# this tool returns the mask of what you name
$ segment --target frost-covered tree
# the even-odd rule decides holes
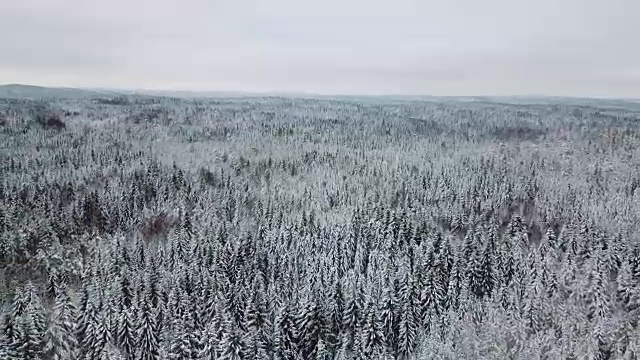
[[[0,197],[0,358],[154,359],[179,358],[204,359],[235,358],[249,359],[550,358],[637,358],[638,293],[640,216],[635,210],[640,180],[633,163],[640,137],[637,104],[626,102],[539,99],[532,103],[511,99],[464,102],[414,99],[249,97],[217,99],[184,99],[130,94],[123,98],[94,94],[86,98],[0,99]]]
[[[159,359],[159,334],[157,330],[155,320],[151,309],[147,301],[143,300],[139,315],[139,322],[136,336],[138,340],[137,344],[136,359],[141,360],[155,360]]]
[[[55,299],[53,311],[50,318],[48,328],[45,334],[44,356],[55,360],[74,359],[77,355],[78,343],[76,337],[75,330],[76,308],[74,303],[69,294],[67,289],[62,288],[58,293]]]

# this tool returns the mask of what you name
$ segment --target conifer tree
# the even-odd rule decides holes
[[[154,316],[146,299],[142,299],[142,306],[140,310],[137,334],[138,343],[137,344],[137,353],[136,360],[159,360],[159,340],[155,322]]]
[[[309,300],[298,317],[297,324],[298,333],[297,337],[299,349],[303,358],[311,359],[316,357],[317,353],[317,345],[320,339],[322,324],[322,319],[319,307],[315,300]]]
[[[244,341],[247,349],[247,356],[252,358],[257,356],[257,354],[268,352],[269,348],[267,333],[268,321],[266,313],[260,299],[257,298],[257,293],[254,291],[254,295],[247,305],[246,316],[245,314],[246,323],[245,328],[247,329]]]
[[[620,270],[617,277],[617,292],[618,298],[627,311],[633,311],[640,308],[640,288],[638,285],[638,280],[633,277],[631,264],[627,261],[624,261],[621,266]]]
[[[182,319],[176,319],[172,328],[173,338],[171,342],[169,351],[168,355],[169,359],[175,360],[182,359],[193,359],[195,354],[200,353],[192,349],[191,338],[191,334],[189,330]]]
[[[345,344],[343,342],[342,346],[352,346],[356,336],[357,326],[360,321],[360,313],[361,309],[359,307],[358,300],[358,296],[355,289],[352,292],[351,296],[348,297],[345,304],[342,317],[342,326],[343,336],[341,341],[346,341],[349,343]]]
[[[397,345],[398,353],[402,359],[408,359],[413,352],[415,344],[417,332],[417,327],[413,311],[410,304],[403,303],[399,315]]]
[[[19,318],[17,333],[18,332],[16,344],[17,344],[16,349],[18,355],[21,359],[30,360],[39,360],[42,354],[43,348],[43,335],[38,331],[33,314],[29,313],[29,308],[26,313]]]
[[[381,331],[387,351],[388,352],[393,353],[395,350],[397,331],[397,323],[396,321],[397,317],[395,313],[395,304],[392,291],[386,286],[380,303],[380,315]]]
[[[56,360],[75,359],[78,345],[75,332],[76,309],[70,297],[66,288],[62,288],[56,297],[48,328],[45,334],[44,356],[48,358]]]
[[[327,326],[328,330],[326,336],[325,346],[328,348],[333,348],[338,345],[339,337],[342,330],[342,316],[344,309],[344,299],[339,281],[335,281],[332,290],[331,296],[328,301],[327,318]]]
[[[133,316],[129,309],[125,309],[120,312],[117,327],[117,343],[121,351],[123,357],[128,360],[132,359],[135,355],[137,340]]]
[[[483,252],[480,266],[481,268],[481,284],[482,292],[483,296],[491,296],[492,293],[495,286],[495,274],[493,268],[493,250],[489,243]]]
[[[232,320],[227,317],[225,321],[224,332],[223,337],[220,343],[220,359],[225,360],[243,360],[245,355],[245,346],[242,340],[242,338]]]
[[[599,318],[603,318],[607,316],[611,310],[610,293],[608,286],[608,281],[605,276],[597,258],[593,258],[588,262],[592,265],[587,268],[590,287],[586,291],[586,300],[588,304],[589,314]]]
[[[0,359],[11,360],[20,360],[19,354],[16,348],[17,344],[5,335],[4,333],[0,332]]]
[[[365,357],[370,358],[384,345],[384,336],[381,328],[381,324],[375,303],[369,301],[362,328],[362,336],[361,345],[363,349],[363,353]]]
[[[215,325],[210,325],[206,327],[206,328],[202,335],[203,335],[203,346],[198,354],[198,358],[202,360],[214,360],[218,359],[219,355],[218,348],[219,350],[219,341],[217,338],[217,330],[215,329]]]
[[[282,359],[290,359],[297,350],[296,342],[297,340],[296,336],[297,330],[295,324],[294,318],[291,313],[288,305],[284,305],[280,308],[276,317],[275,324],[274,349],[277,356]]]

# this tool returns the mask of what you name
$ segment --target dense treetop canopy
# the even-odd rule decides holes
[[[107,98],[66,98],[45,101],[0,98],[0,359],[250,359],[567,358],[637,358],[640,354],[640,243],[640,110],[631,105],[470,102],[385,99],[300,99],[275,97],[211,99],[181,99],[135,96]]]

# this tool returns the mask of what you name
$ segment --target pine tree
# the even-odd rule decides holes
[[[27,313],[20,317],[18,324],[18,340],[16,350],[20,358],[26,360],[39,360],[42,354],[43,348],[43,334],[39,333],[39,332],[34,321],[34,316],[27,311]]]
[[[191,345],[190,336],[190,332],[185,325],[183,320],[178,319],[174,321],[172,332],[173,332],[173,338],[170,347],[168,357],[173,360],[186,359],[192,359],[197,352],[193,351]]]
[[[239,333],[232,320],[227,317],[225,320],[224,333],[222,340],[220,343],[220,360],[243,360],[245,352],[244,345],[242,338]]]
[[[247,356],[250,358],[257,358],[259,353],[266,353],[269,347],[266,329],[268,325],[268,321],[266,312],[257,294],[261,290],[255,289],[253,298],[248,302],[245,317],[246,323],[245,328],[247,329],[244,341],[247,349]]]
[[[322,339],[318,342],[317,349],[317,353],[315,359],[318,360],[331,360],[334,358],[333,357],[330,351],[325,344],[325,343]]]
[[[218,359],[219,355],[218,349],[219,347],[219,341],[217,338],[217,330],[214,325],[209,325],[203,333],[203,347],[198,354],[198,358],[202,360],[214,360]]]
[[[344,333],[343,341],[347,340],[349,344],[343,344],[343,346],[353,346],[353,342],[355,339],[358,325],[360,321],[361,316],[360,311],[358,290],[354,288],[352,291],[351,296],[348,297],[345,303],[342,319],[342,330]]]
[[[481,264],[480,263],[482,276],[481,286],[483,296],[491,296],[495,285],[495,274],[493,268],[493,248],[488,243],[482,255]]]
[[[76,355],[78,344],[74,330],[76,315],[76,311],[75,306],[72,301],[65,288],[61,288],[56,297],[55,302],[48,329],[45,335],[45,345],[44,356],[51,359],[55,360],[74,359]]]
[[[628,261],[624,261],[622,264],[617,277],[617,292],[618,298],[627,311],[633,311],[640,308],[640,292],[639,281],[633,278],[632,267]]]
[[[298,317],[297,326],[298,334],[297,338],[300,351],[303,358],[310,359],[315,358],[317,351],[317,346],[320,336],[322,325],[322,319],[318,305],[314,300],[310,300],[303,308],[302,312]]]
[[[274,349],[277,357],[281,359],[290,359],[293,353],[297,352],[296,343],[296,329],[294,319],[291,313],[288,305],[285,305],[280,308],[275,321]]]
[[[86,331],[90,321],[91,316],[93,316],[93,311],[96,311],[93,307],[93,303],[90,298],[90,291],[88,286],[85,281],[82,288],[82,294],[80,300],[75,329],[76,337],[79,345],[83,344]],[[83,352],[81,350],[78,355],[83,356]]]
[[[450,310],[457,310],[460,302],[460,298],[463,285],[463,271],[461,267],[460,261],[459,259],[454,261],[449,279],[447,286],[447,294],[445,303],[445,307]]]
[[[93,347],[98,341],[98,311],[94,306],[93,302],[89,301],[86,306],[84,313],[81,315],[81,319],[76,329],[79,342],[79,350],[80,348],[79,356],[83,359],[85,358],[94,359],[95,352]]]
[[[24,291],[17,289],[11,307],[10,312],[4,317],[3,326],[3,330],[7,337],[10,342],[14,342],[17,341],[19,335],[18,328],[18,324],[19,320],[23,315],[26,311],[27,307],[29,303],[29,299],[28,294]]]
[[[96,327],[97,333],[97,342],[94,346],[99,357],[103,355],[103,353],[108,352],[108,347],[112,346],[111,335],[111,326],[109,316],[104,310],[98,317],[98,322]]]
[[[137,341],[136,334],[133,317],[129,309],[125,309],[120,312],[119,316],[117,336],[117,343],[121,351],[122,355],[125,359],[129,360],[134,358]]]
[[[342,328],[342,316],[344,309],[344,298],[342,292],[342,288],[339,281],[335,281],[334,283],[332,295],[329,301],[328,316],[328,328],[325,345],[329,348],[337,346]]]
[[[0,332],[0,359],[7,360],[21,360],[18,353],[16,349],[16,344],[2,332]]]
[[[381,331],[384,339],[384,343],[388,352],[393,353],[395,352],[397,329],[395,307],[392,291],[387,287],[384,291],[380,306],[380,315]]]
[[[399,313],[399,321],[397,343],[398,352],[402,359],[408,359],[412,355],[416,340],[417,330],[413,309],[410,304],[404,303]]]
[[[373,354],[377,352],[384,343],[384,336],[381,327],[381,323],[377,311],[377,307],[373,302],[369,302],[363,324],[362,329],[362,336],[361,345],[363,349],[363,353],[366,358],[372,358]]]
[[[476,297],[481,298],[485,295],[485,284],[490,283],[490,280],[488,281],[485,279],[484,258],[483,254],[479,253],[478,249],[474,247],[475,251],[470,255],[470,260],[467,266],[467,273],[469,290],[473,293]]]
[[[542,257],[548,256],[551,252],[556,250],[558,246],[558,242],[553,229],[548,227],[545,234],[542,238],[539,246],[539,250]]]
[[[106,346],[111,342],[109,325],[109,321],[105,313],[100,313],[96,310],[92,310],[88,319],[88,322],[82,344],[83,356],[84,359],[99,359]]]
[[[186,339],[188,340],[191,351],[192,356],[194,359],[202,349],[204,345],[202,342],[201,335],[204,327],[200,325],[200,321],[193,316],[199,312],[197,304],[199,299],[195,299],[191,302],[196,306],[193,306],[189,309],[183,313],[182,319],[182,323],[187,334]]]
[[[130,280],[128,279],[128,275],[124,272],[120,279],[120,310],[128,309],[132,306],[133,300],[133,291]]]
[[[42,300],[38,294],[35,287],[30,286],[29,293],[29,298],[30,298],[28,306],[27,311],[30,315],[33,321],[35,329],[39,336],[43,336],[47,329],[46,316],[45,308],[44,308]]]
[[[138,344],[137,342],[138,353],[136,359],[139,360],[159,360],[159,335],[157,331],[154,316],[146,299],[143,299],[139,317],[139,323],[137,332]]]
[[[588,276],[590,280],[590,286],[587,290],[587,301],[590,315],[600,318],[603,318],[607,316],[611,310],[611,301],[608,286],[608,282],[600,266],[598,258],[594,257],[588,261],[594,265],[588,267]]]

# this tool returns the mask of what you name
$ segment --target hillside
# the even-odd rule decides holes
[[[8,84],[6,85],[0,85],[0,98],[17,98],[30,99],[53,98],[67,99],[80,98],[87,98],[103,96],[113,94],[112,92],[104,91],[87,90],[74,88],[56,88],[17,84]]]

